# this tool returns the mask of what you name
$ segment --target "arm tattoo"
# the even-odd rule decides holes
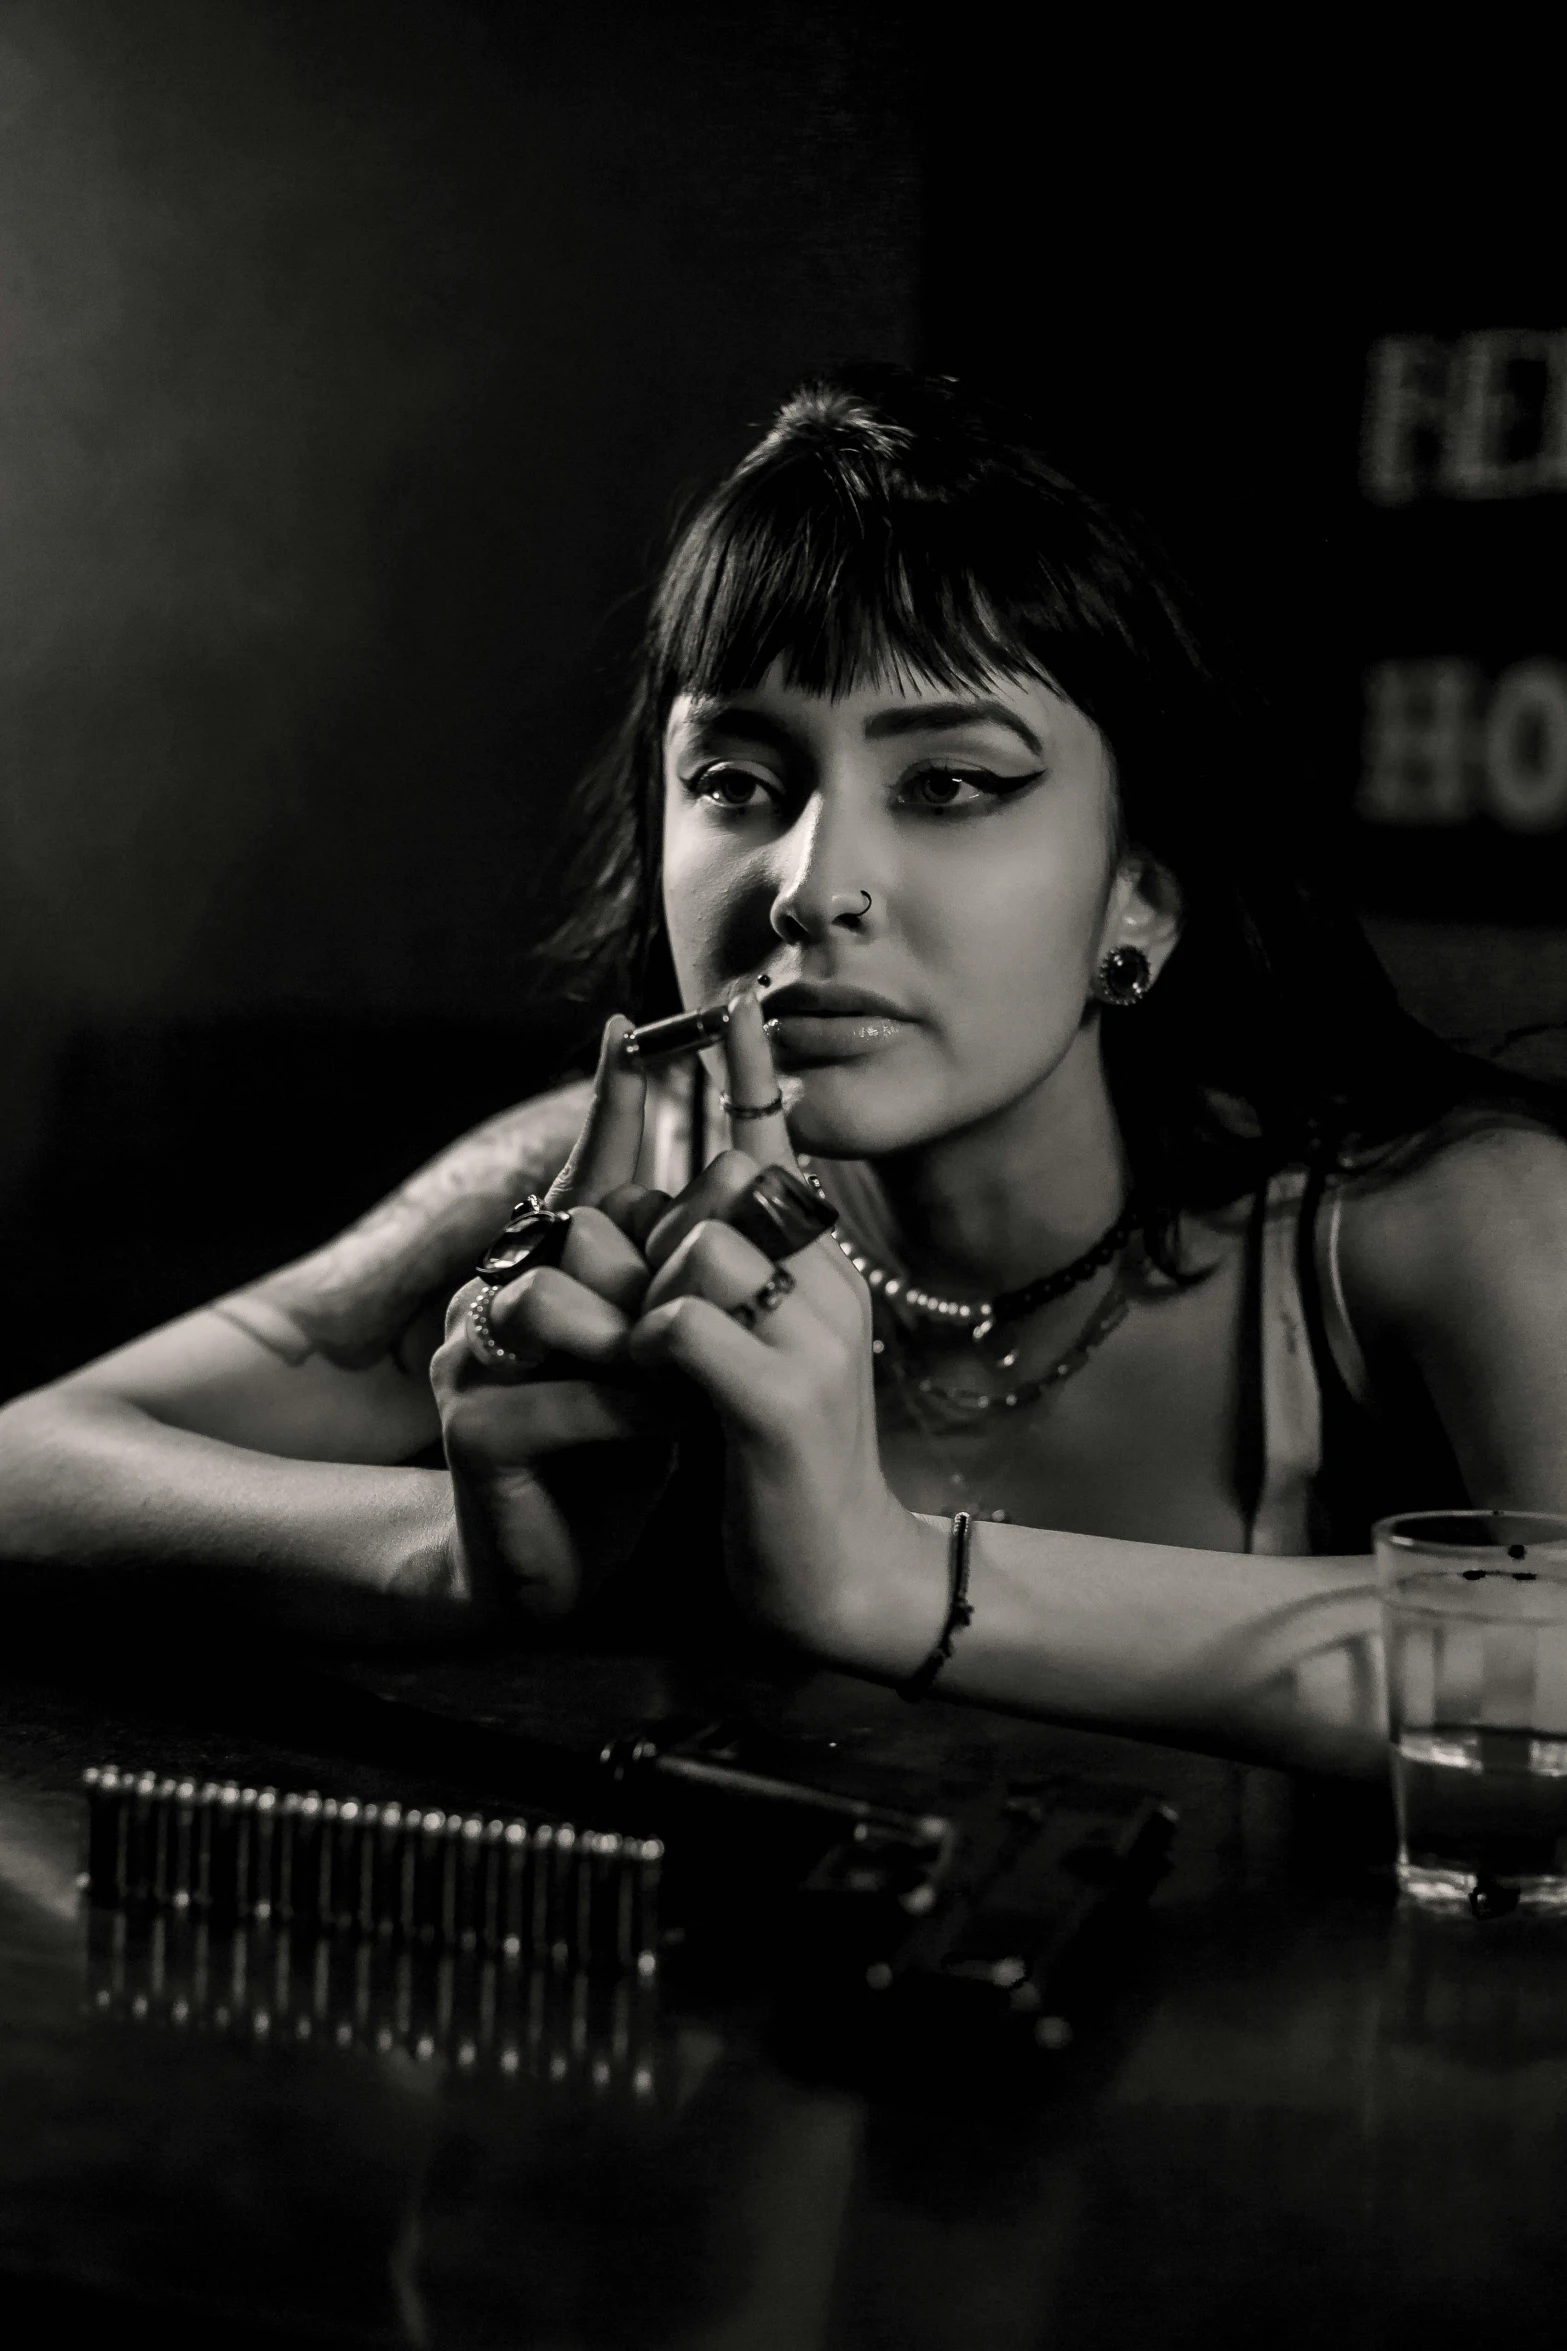
[[[475,1261],[520,1196],[550,1184],[567,1158],[592,1093],[586,1080],[526,1102],[487,1121],[428,1164],[340,1236],[309,1255],[213,1305],[214,1310],[294,1368],[318,1354],[341,1369],[362,1370],[387,1357],[423,1376],[424,1362],[411,1366],[399,1350],[426,1310],[439,1309],[470,1275]]]

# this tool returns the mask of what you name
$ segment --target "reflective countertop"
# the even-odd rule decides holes
[[[818,1748],[829,1771],[885,1761],[938,1779],[1000,1755],[1129,1777],[1169,1798],[1180,1814],[1172,1863],[1080,2044],[1005,2081],[956,2079],[916,2045],[890,2076],[778,2033],[769,1993],[745,1974],[601,1981],[462,1958],[298,1944],[271,1929],[123,1918],[79,1891],[83,1766],[103,1762],[407,1801],[448,1800],[514,1738],[598,1737],[691,1700],[687,1669],[649,1658],[555,1654],[345,1672],[290,1688],[205,1667],[34,1658],[7,1676],[0,1731],[0,2263],[6,2305],[37,2322],[135,2323],[150,2341],[504,2345],[526,2351],[985,2351],[1211,2343],[1252,2327],[1271,2345],[1445,2345],[1503,2326],[1515,2343],[1555,2340],[1567,2292],[1567,1931],[1525,1920],[1429,1922],[1395,1906],[1385,1800],[1256,1768],[933,1704],[917,1710],[839,1676],[742,1677],[722,1699]],[[489,1759],[382,1734],[416,1718],[480,1726]]]

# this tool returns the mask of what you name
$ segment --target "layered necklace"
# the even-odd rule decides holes
[[[982,1420],[1031,1407],[1079,1371],[1126,1317],[1130,1304],[1126,1255],[1144,1219],[1134,1196],[1101,1235],[1069,1263],[1026,1284],[978,1302],[943,1298],[889,1271],[840,1225],[833,1234],[838,1246],[871,1290],[887,1335],[872,1340],[879,1368],[892,1373],[915,1425],[932,1441],[978,1425]],[[1000,1391],[945,1384],[920,1368],[917,1360],[920,1325],[943,1335],[963,1331],[999,1372],[1013,1371],[1018,1361],[1017,1325],[1114,1264],[1116,1279],[1068,1346],[1038,1371]],[[824,1199],[828,1195],[809,1167],[806,1176]],[[948,1470],[954,1485],[966,1485],[963,1472]],[[986,1510],[975,1515],[1004,1519],[1004,1510]],[[999,1331],[1001,1352],[995,1353],[987,1344]]]

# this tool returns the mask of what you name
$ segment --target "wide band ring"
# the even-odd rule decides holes
[[[510,1218],[474,1268],[482,1280],[499,1288],[536,1266],[559,1267],[570,1232],[571,1211],[549,1211],[537,1195],[530,1195],[514,1207]]]
[[[767,1103],[757,1106],[737,1104],[726,1091],[721,1094],[721,1103],[726,1114],[733,1120],[740,1121],[753,1120],[783,1113],[783,1099],[780,1091]]]
[[[746,1330],[753,1330],[762,1317],[775,1311],[782,1302],[797,1286],[794,1276],[780,1263],[767,1281],[752,1297],[729,1310],[730,1316]]]
[[[790,1169],[776,1164],[763,1168],[722,1213],[721,1220],[736,1229],[776,1264],[810,1245],[837,1221],[837,1211],[809,1188],[804,1179]]]
[[[494,1283],[485,1283],[471,1301],[466,1318],[469,1343],[474,1353],[486,1368],[518,1376],[528,1373],[533,1367],[527,1360],[502,1344],[495,1336],[490,1318],[490,1309],[500,1286]]]

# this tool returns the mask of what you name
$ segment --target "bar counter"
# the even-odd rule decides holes
[[[23,1658],[7,1674],[0,1719],[0,2274],[13,2342],[86,2329],[162,2344],[504,2345],[519,2351],[1055,2351],[1256,2341],[1282,2348],[1556,2342],[1567,2293],[1567,1931],[1521,1919],[1438,1923],[1399,1912],[1391,1884],[1391,1812],[1382,1794],[930,1702],[919,1709],[840,1677],[563,1650],[493,1658],[307,1669]],[[1168,1874],[1123,1935],[1086,2029],[1004,2078],[965,2078],[916,2045],[890,2074],[779,2031],[771,1996],[738,1967],[708,1979],[459,1981],[383,1954],[318,1955],[304,1975],[271,1943],[196,1936],[188,1920],[132,1932],[80,1891],[83,1767],[105,1763],[417,1803],[496,1784],[514,1747],[520,1794],[537,1758],[693,1707],[736,1708],[845,1770],[892,1755],[905,1773],[1069,1767],[1146,1785],[1179,1813]]]

